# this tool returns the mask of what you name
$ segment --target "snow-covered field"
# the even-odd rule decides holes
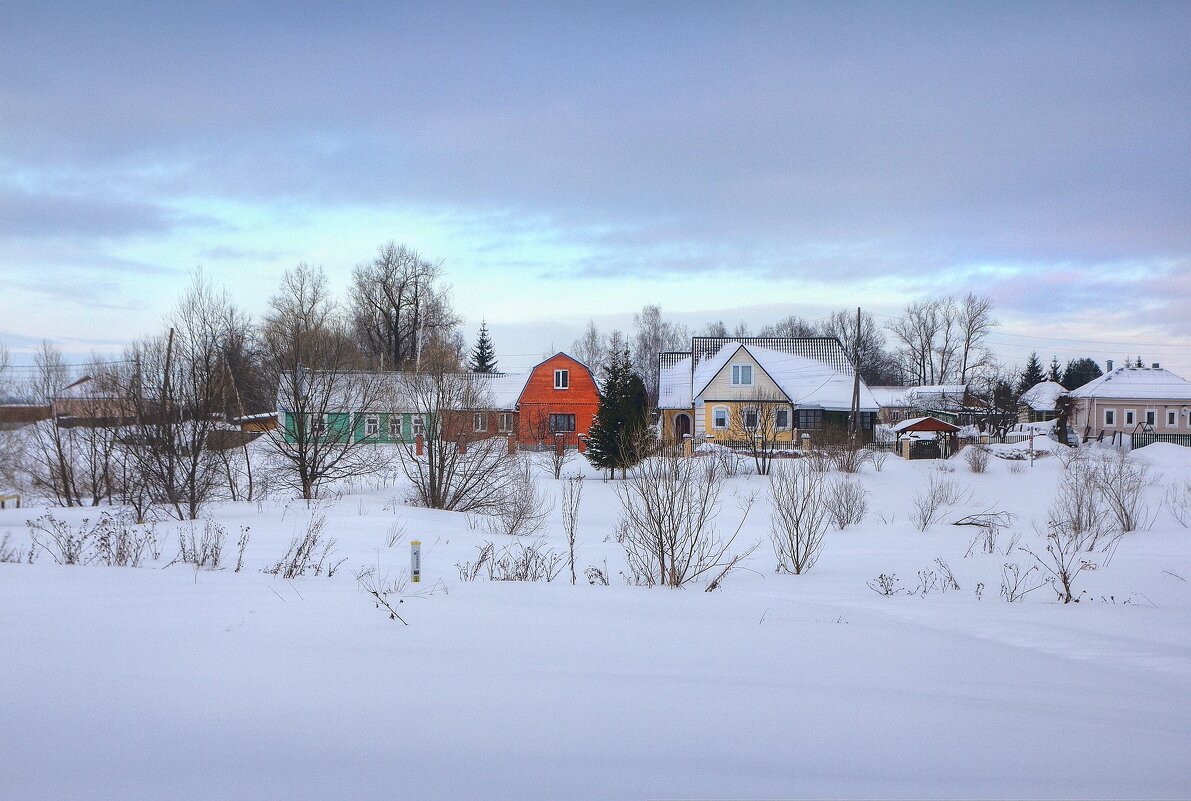
[[[880,473],[867,466],[859,479],[870,493],[870,511],[861,526],[830,532],[820,562],[804,576],[775,574],[765,479],[744,475],[728,480],[719,528],[735,528],[738,497],[760,494],[738,542],[763,544],[718,592],[639,588],[622,580],[623,556],[612,536],[620,509],[614,488],[577,461],[567,471],[589,470],[580,513],[579,586],[571,586],[567,570],[553,583],[462,582],[454,565],[476,558],[477,546],[491,537],[461,515],[402,506],[400,486],[347,495],[309,510],[300,500],[217,504],[208,513],[229,531],[223,564],[233,565],[240,526],[252,527],[243,572],[166,565],[178,550],[177,523],[159,523],[163,559],[139,568],[59,566],[44,555],[33,564],[0,564],[0,797],[7,799],[396,798],[1189,797],[1191,788],[1191,533],[1158,507],[1170,483],[1191,478],[1191,450],[1157,444],[1134,453],[1160,480],[1148,492],[1154,525],[1125,537],[1108,565],[1081,575],[1082,603],[1063,606],[1046,587],[1011,605],[998,597],[1004,562],[1032,562],[1023,552],[1002,553],[1015,531],[1033,548],[1062,468],[1053,455],[1017,469],[999,458],[978,476],[957,456],[951,477],[972,494],[923,533],[909,524],[911,502],[938,464],[889,458]],[[335,577],[278,578],[260,571],[276,560],[314,514],[324,514],[345,563]],[[357,585],[355,572],[368,564],[395,580],[408,568],[411,538],[423,541],[424,584],[408,587],[398,609],[409,625],[390,620]],[[882,597],[866,585],[885,572],[911,590],[939,557],[954,571],[959,591]],[[978,530],[949,524],[962,514],[992,509],[1018,515],[993,555],[969,546]],[[0,535],[26,546],[25,522],[46,509],[0,510]],[[551,546],[566,550],[557,507],[544,534]],[[581,570],[607,564],[611,586],[589,586]],[[93,511],[53,509],[54,516],[75,522]],[[385,544],[395,523],[404,528],[394,547]],[[555,496],[559,483],[543,475],[542,485]]]

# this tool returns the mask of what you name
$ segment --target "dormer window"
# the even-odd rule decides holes
[[[565,369],[556,369],[554,372],[554,389],[559,390],[564,390],[569,389],[569,370]]]
[[[751,365],[732,365],[732,386],[751,386],[753,383],[753,369]]]

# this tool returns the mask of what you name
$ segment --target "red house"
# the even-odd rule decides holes
[[[580,450],[585,450],[584,439],[598,410],[599,390],[593,374],[587,366],[567,354],[560,352],[533,367],[518,400],[518,442],[532,447],[543,440],[542,432],[548,431],[569,444],[577,444]]]

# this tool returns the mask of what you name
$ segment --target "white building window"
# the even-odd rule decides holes
[[[400,415],[393,414],[388,416],[388,430],[389,438],[393,440],[397,440],[401,439],[401,419]]]
[[[473,414],[473,430],[476,432],[486,432],[488,427],[488,417],[486,413],[478,412]]]
[[[311,417],[310,433],[315,436],[321,436],[327,433],[329,424],[328,414],[316,415]]]
[[[712,428],[721,430],[729,428],[729,409],[724,406],[718,406],[713,409],[712,418]]]
[[[513,429],[513,413],[501,413],[498,422],[500,432],[511,432]]]
[[[1124,422],[1126,426],[1131,426],[1135,424],[1136,420],[1136,414],[1135,410],[1130,409],[1126,409],[1124,413]]]
[[[778,408],[775,412],[775,426],[779,429],[790,429],[790,413],[788,408]]]
[[[753,383],[753,369],[751,365],[732,365],[732,386],[751,386]]]
[[[1145,411],[1145,423],[1151,427],[1156,425],[1157,417],[1156,410],[1150,409]]]
[[[751,431],[757,429],[758,425],[758,410],[755,408],[747,408],[742,411],[742,425],[744,429]]]
[[[569,389],[569,370],[565,369],[556,369],[554,372],[554,389],[559,390],[564,390]]]
[[[1115,426],[1115,409],[1106,409],[1104,412],[1104,426],[1109,427]]]
[[[411,418],[411,433],[414,437],[424,434],[424,418],[420,415],[413,415]]]
[[[365,437],[375,437],[379,435],[380,429],[380,422],[378,416],[368,416],[365,420]]]
[[[1166,421],[1167,427],[1176,428],[1178,427],[1178,423],[1177,410],[1173,410],[1167,409],[1167,417]]]

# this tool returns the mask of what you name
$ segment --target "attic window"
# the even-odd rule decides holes
[[[569,370],[565,369],[556,369],[554,372],[554,389],[559,390],[564,390],[569,388]]]
[[[753,369],[751,365],[732,365],[732,386],[751,386],[753,383]]]

